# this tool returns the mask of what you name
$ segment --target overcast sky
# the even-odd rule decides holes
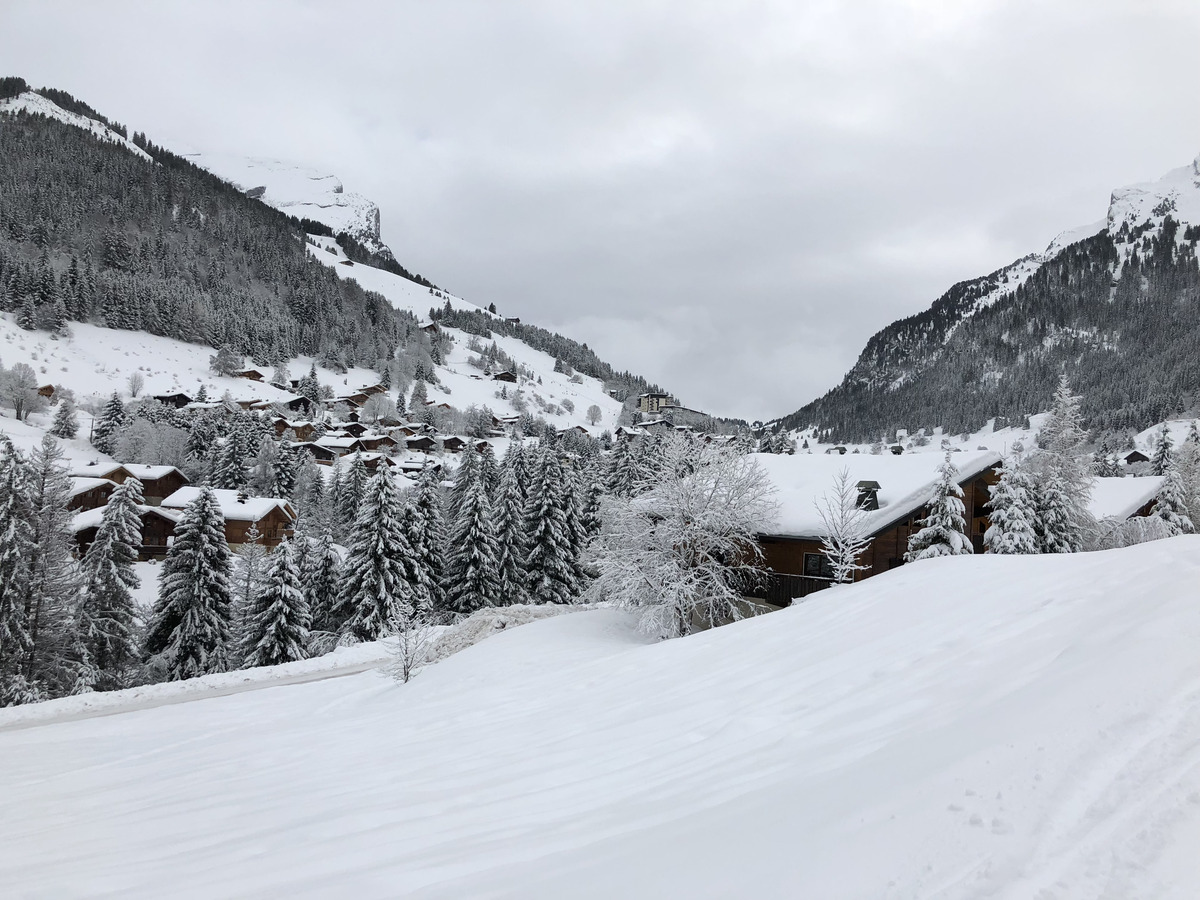
[[[846,0],[842,3],[556,2],[67,2],[1,0],[0,72],[69,91],[132,129],[206,150],[285,159],[331,172],[382,207],[383,237],[403,264],[460,295],[585,341],[610,362],[656,380],[691,406],[752,419],[787,414],[840,381],[871,333],[926,306],[955,281],[984,274],[1047,244],[1059,231],[1103,217],[1111,187],[1157,177],[1200,153],[1200,2]]]

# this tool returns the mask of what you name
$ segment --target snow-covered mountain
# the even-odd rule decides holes
[[[345,232],[373,252],[392,255],[390,250],[382,241],[380,233],[380,209],[375,203],[359,194],[345,191],[342,181],[335,176],[278,160],[189,150],[181,152],[182,156],[265,203],[290,215],[327,225],[335,234]]]
[[[386,333],[370,298],[422,321],[434,306],[469,314],[483,336],[443,324],[452,341],[429,386],[429,400],[463,410],[473,405],[490,407],[500,417],[527,410],[558,428],[585,426],[597,433],[616,427],[624,405],[609,394],[611,369],[574,341],[510,321],[469,301],[403,276],[378,234],[379,211],[374,202],[344,191],[337,178],[276,161],[191,153],[163,157],[163,166],[199,165],[235,187],[230,196],[214,196],[207,178],[186,181],[194,219],[172,237],[158,230],[164,210],[179,216],[180,181],[171,185],[172,197],[138,198],[133,216],[114,234],[107,221],[74,220],[52,240],[52,252],[43,258],[36,243],[8,232],[0,237],[0,297],[8,285],[7,312],[0,316],[0,345],[5,366],[28,362],[42,383],[69,388],[81,402],[101,401],[115,391],[127,395],[127,379],[136,372],[145,382],[143,396],[180,391],[193,395],[203,384],[211,397],[229,391],[239,399],[287,399],[271,385],[217,376],[208,365],[216,343],[232,343],[244,331],[274,327],[295,314],[293,328],[307,331],[313,324],[290,308],[298,296],[323,308],[319,319],[341,318],[346,328],[323,339],[325,358],[313,348],[288,354],[296,374],[317,362],[319,379],[337,391],[352,391],[379,379],[375,341]],[[136,170],[160,149],[138,136],[138,144],[81,101],[56,90],[31,91],[17,78],[4,84],[14,94],[0,101],[0,113],[40,117],[72,127],[134,156],[106,151],[89,164],[121,171],[103,186],[70,161],[51,174],[65,191],[77,181],[96,193],[93,205],[120,209],[128,185],[139,181]],[[264,223],[250,220],[260,202],[296,218],[320,222],[335,233],[346,232],[388,270],[347,257],[347,248],[330,236],[308,235],[304,244],[294,225],[272,213],[265,218],[275,234],[256,233],[259,256],[270,252],[313,259],[338,277],[305,275],[305,283],[279,281],[278,263],[257,272],[230,252],[223,235],[204,233],[204,217],[195,210],[220,203],[223,217],[251,229]],[[15,311],[28,287],[51,277],[59,282],[58,293],[79,309],[60,335],[19,327]],[[8,159],[14,173],[45,168],[66,136],[45,127]],[[477,342],[493,345],[523,374],[511,388],[490,380],[478,366]],[[88,299],[68,279],[83,267],[88,248],[97,248]],[[163,315],[143,313],[178,296],[181,286],[196,302]],[[213,317],[211,293],[240,290],[240,300]],[[275,360],[237,344],[249,363],[270,369]],[[265,300],[273,303],[242,321],[240,308]],[[38,436],[14,422],[23,442],[31,446]],[[164,269],[139,262],[152,256],[171,259]],[[50,424],[44,413],[32,414],[33,432]],[[121,298],[137,295],[143,309],[131,311]],[[640,380],[623,373],[618,378],[626,392]],[[83,141],[64,156],[97,151]],[[202,324],[192,321],[189,308],[210,317]],[[69,453],[95,456],[86,442]],[[364,347],[356,356],[345,335]],[[187,242],[175,242],[187,228],[194,229]],[[144,208],[160,202],[157,214],[145,215]],[[273,357],[270,342],[253,341]],[[237,314],[240,320],[231,328],[223,318]],[[24,156],[39,139],[38,156]]]
[[[870,439],[892,429],[943,426],[955,431],[972,431],[990,417],[1018,418],[1041,410],[1064,366],[1085,395],[1088,418],[1096,427],[1137,430],[1191,404],[1195,383],[1188,360],[1200,352],[1196,330],[1200,322],[1196,246],[1200,236],[1200,159],[1170,172],[1158,180],[1113,190],[1104,220],[1063,232],[1042,252],[1029,255],[991,274],[955,285],[926,311],[895,322],[873,336],[840,386],[781,421],[787,428],[819,427],[846,439]]]

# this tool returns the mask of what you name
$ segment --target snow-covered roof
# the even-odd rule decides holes
[[[115,489],[118,485],[114,482],[106,478],[96,477],[85,477],[71,476],[71,488],[69,494],[72,498],[98,487],[106,485]]]
[[[1089,509],[1094,518],[1100,520],[1106,518],[1128,518],[1155,498],[1165,479],[1161,476],[1147,476],[1145,477],[1104,477],[1095,479]]]
[[[869,532],[873,533],[915,512],[929,500],[943,457],[942,453],[930,452],[897,456],[892,454],[798,455],[754,454],[754,458],[763,469],[776,489],[774,500],[779,504],[779,516],[769,534],[792,537],[817,537],[824,530],[816,506],[825,494],[832,492],[835,479],[846,469],[852,488],[860,481],[877,481],[881,486],[878,492],[879,509],[865,512],[864,522]],[[1001,461],[1001,455],[992,451],[976,451],[954,454],[952,460],[960,472],[959,483],[969,480]]]
[[[279,498],[243,497],[238,490],[214,490],[223,516],[228,520],[257,522],[267,516],[276,508],[281,508],[289,518],[294,518],[294,514],[288,501]],[[202,492],[200,487],[187,486],[179,489],[163,500],[161,506],[168,509],[182,509],[192,502]]]
[[[71,477],[108,479],[123,468],[129,471],[128,467],[116,462],[94,462],[84,465],[75,464],[69,468],[68,473]]]
[[[177,467],[166,465],[125,464],[125,469],[132,475],[142,481],[150,481],[160,479],[172,473],[184,474]]]
[[[82,511],[73,516],[71,527],[73,534],[92,528],[99,528],[106,508],[102,506],[94,509]],[[180,516],[180,511],[145,505],[138,505],[140,515],[153,514],[177,522]]]

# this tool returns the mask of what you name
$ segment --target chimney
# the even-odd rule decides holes
[[[881,488],[880,484],[875,481],[864,480],[857,483],[858,495],[856,501],[856,506],[860,509],[871,511],[880,509],[877,493]]]

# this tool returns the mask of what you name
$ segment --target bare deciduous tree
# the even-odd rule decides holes
[[[823,524],[822,553],[828,559],[833,572],[833,579],[837,584],[853,581],[856,572],[871,568],[859,562],[860,557],[871,543],[871,538],[865,534],[865,512],[857,503],[857,487],[850,484],[849,469],[843,469],[835,479],[832,490],[822,496],[815,506]]]
[[[127,383],[130,394],[132,398],[136,398],[143,388],[145,383],[144,376],[141,371],[136,370],[129,375]]]
[[[609,600],[640,612],[644,630],[667,637],[689,634],[696,622],[710,626],[741,617],[741,587],[763,574],[756,535],[769,526],[778,512],[769,478],[751,457],[738,455],[725,448],[673,439],[664,450],[664,476],[652,490],[633,499],[610,497],[601,504],[602,529],[596,540],[594,559],[598,576],[584,596],[590,600]]]

